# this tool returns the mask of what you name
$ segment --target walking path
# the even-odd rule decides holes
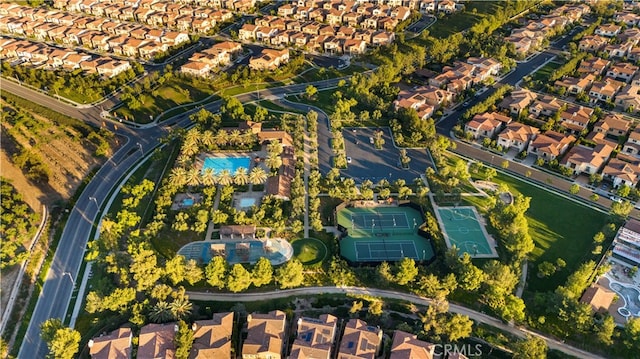
[[[249,302],[291,297],[298,295],[335,294],[356,295],[366,295],[390,299],[409,301],[414,304],[428,307],[432,303],[431,299],[408,293],[371,288],[355,287],[328,287],[306,287],[284,290],[277,290],[269,292],[249,293],[215,293],[187,292],[190,299],[200,301],[243,302]],[[599,359],[605,358],[582,350],[548,337],[523,328],[512,326],[486,314],[455,304],[449,303],[449,312],[465,315],[477,322],[489,325],[522,338],[531,335],[544,339],[550,349],[561,351],[566,354],[580,358]]]

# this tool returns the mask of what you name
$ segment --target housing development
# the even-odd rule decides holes
[[[537,358],[637,358],[640,347],[640,1],[636,0],[77,0],[9,0],[0,2],[0,188],[0,351],[3,358],[70,358],[389,359]]]

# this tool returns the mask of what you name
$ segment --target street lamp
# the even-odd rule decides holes
[[[63,273],[63,278],[65,275],[69,277],[73,285],[75,286],[75,281],[71,274],[69,274],[71,273],[66,271],[64,272]]]
[[[94,203],[97,205],[95,206],[99,208],[99,206],[95,197],[89,197],[89,200],[94,202]]]

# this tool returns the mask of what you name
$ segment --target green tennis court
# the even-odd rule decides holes
[[[465,207],[438,207],[436,212],[448,247],[456,246],[460,250],[461,254],[465,252],[475,258],[493,258],[498,257],[496,250],[490,243],[490,238],[485,228],[480,222],[479,215],[474,207],[469,206]]]
[[[422,215],[412,208],[404,207],[377,207],[373,208],[347,208],[340,210],[337,214],[338,224],[346,230],[347,236],[340,241],[340,251],[342,256],[351,262],[369,262],[398,261],[406,257],[419,261],[427,261],[433,258],[434,251],[429,240],[417,234],[418,226],[423,223]]]

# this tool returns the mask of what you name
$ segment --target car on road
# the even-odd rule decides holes
[[[466,101],[463,103],[463,107],[465,108],[469,106],[471,102],[472,101]]]
[[[614,202],[621,203],[622,203],[622,199],[618,197],[614,196],[610,196],[610,200]]]
[[[351,163],[352,162],[352,158],[351,157],[347,157],[347,163]]]

